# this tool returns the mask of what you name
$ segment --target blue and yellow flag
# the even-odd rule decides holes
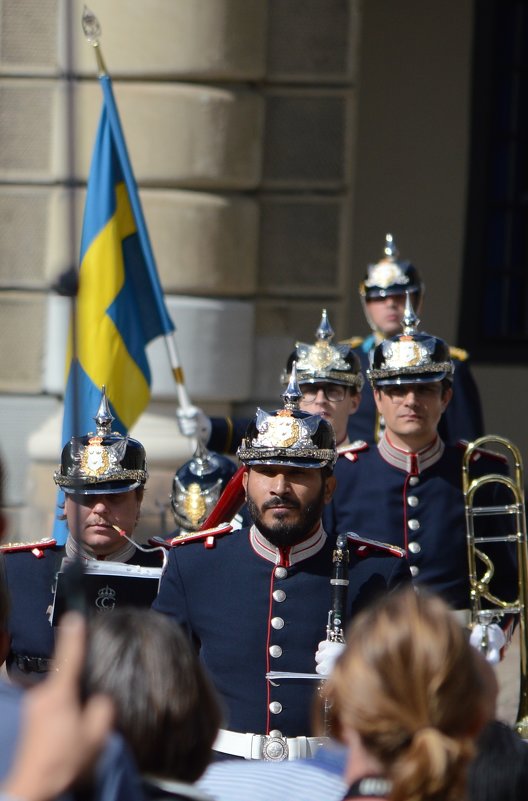
[[[166,309],[134,177],[130,163],[109,76],[103,74],[100,78],[104,99],[89,175],[81,244],[76,332],[77,355],[72,354],[71,343],[68,354],[62,441],[63,445],[74,435],[82,435],[95,429],[94,418],[101,398],[101,388],[104,384],[114,419],[113,429],[125,434],[136,421],[147,406],[150,398],[150,372],[145,350],[148,343],[160,335],[169,334],[175,329]],[[60,543],[65,540],[66,533],[56,526],[54,534]]]

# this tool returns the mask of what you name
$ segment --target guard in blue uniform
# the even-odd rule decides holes
[[[314,343],[297,342],[287,361],[286,366],[281,376],[281,383],[286,387],[290,379],[292,366],[295,361],[299,386],[302,395],[299,404],[301,410],[313,414],[318,414],[332,424],[336,439],[338,459],[354,459],[355,450],[366,443],[357,441],[350,443],[348,429],[350,415],[356,414],[361,402],[364,379],[359,359],[348,344],[334,344],[334,332],[325,309],[323,309],[320,321],[315,333]],[[225,430],[226,419],[211,418],[212,440]],[[239,429],[232,428],[232,442]],[[250,421],[245,422],[245,430]],[[332,519],[339,515],[336,511]],[[247,516],[243,515],[248,523]],[[173,503],[176,518],[176,511]]]
[[[350,345],[343,343],[337,344],[333,342],[335,334],[328,317],[327,311],[323,308],[320,322],[315,332],[315,343],[297,342],[281,375],[281,383],[286,387],[289,381],[293,362],[296,363],[298,380],[302,395],[300,402],[301,410],[320,415],[331,422],[335,431],[338,453],[349,445],[347,426],[349,416],[357,413],[364,381],[360,360]],[[181,433],[187,436],[202,437],[209,447],[225,452],[235,452],[243,439],[250,419],[207,418],[202,410],[194,406],[192,410],[177,410],[177,417]]]
[[[336,469],[337,486],[334,501],[340,512],[340,519],[330,519],[331,509],[324,518],[327,531],[353,531],[400,546],[407,552],[414,582],[438,593],[455,609],[466,610],[470,607],[465,511],[462,483],[462,462],[465,450],[465,444],[447,445],[438,434],[438,424],[454,393],[452,381],[454,367],[446,343],[440,339],[417,330],[417,319],[408,301],[404,321],[404,333],[384,341],[376,347],[368,374],[377,408],[385,417],[386,427],[378,446],[358,446],[348,466]],[[492,592],[509,602],[516,596],[517,580],[514,546],[503,543],[481,545],[494,562],[495,571],[491,585]],[[472,477],[492,473],[506,474],[508,466],[503,458],[487,451],[477,451],[470,467]],[[484,516],[478,519],[477,537],[512,533],[504,516]],[[507,501],[499,487],[481,489],[478,505],[499,505]]]
[[[143,552],[130,540],[139,517],[145,483],[148,477],[144,447],[138,441],[111,431],[112,418],[103,388],[101,403],[96,416],[96,432],[72,439],[63,448],[60,467],[53,479],[65,492],[65,513],[70,533],[64,546],[59,546],[51,539],[29,543],[7,543],[1,546],[3,571],[10,599],[9,629],[11,645],[6,664],[10,677],[23,684],[36,683],[48,670],[54,647],[54,631],[50,622],[50,611],[53,605],[56,577],[64,557],[75,557],[133,564],[148,567],[161,567],[162,559],[159,549]]]
[[[367,337],[355,337],[345,340],[354,350],[360,360],[363,371],[367,371],[376,346],[384,339],[397,335],[401,330],[400,324],[403,314],[406,292],[411,294],[415,311],[419,314],[424,295],[425,287],[415,266],[408,261],[399,259],[398,251],[391,235],[387,233],[383,257],[379,262],[369,265],[367,273],[359,288],[361,300],[367,321],[373,332]],[[468,365],[468,353],[461,348],[449,347],[450,359],[454,365],[453,398],[439,424],[439,434],[445,442],[452,444],[461,439],[472,441],[485,433],[479,392]],[[349,421],[349,435],[351,440],[360,439],[370,443],[377,443],[383,431],[383,421],[378,414],[371,390],[367,385],[364,390],[361,406],[356,415]]]
[[[253,525],[216,539],[215,547],[207,549],[199,541],[181,545],[171,551],[154,608],[176,619],[196,642],[202,660],[225,704],[227,729],[222,730],[214,748],[223,753],[246,758],[280,759],[311,756],[320,743],[320,738],[308,738],[312,695],[318,683],[304,676],[266,679],[268,672],[281,671],[314,675],[315,653],[324,636],[332,600],[331,586],[333,547],[320,522],[323,505],[330,500],[336,484],[331,471],[336,459],[335,440],[332,426],[320,416],[301,411],[298,405],[301,396],[294,373],[284,394],[285,408],[269,413],[258,410],[237,453],[247,468],[243,481]],[[361,542],[351,544],[345,616],[349,617],[378,595],[411,579],[405,558],[398,558],[383,546],[371,547]]]

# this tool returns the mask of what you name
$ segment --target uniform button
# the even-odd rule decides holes
[[[276,730],[274,729],[270,731],[269,736],[275,738],[282,738],[282,733],[280,730]]]
[[[420,552],[421,550],[421,546],[418,542],[414,541],[413,541],[409,543],[408,548],[411,553],[415,554]]]
[[[419,484],[419,480],[420,480],[418,476],[412,476],[409,478],[409,482],[410,486],[415,486]]]
[[[284,601],[286,597],[286,593],[282,590],[275,590],[272,595],[273,599],[278,602],[282,602]]]
[[[277,701],[274,701],[269,704],[269,709],[271,713],[275,714],[279,714],[282,712],[282,708],[283,708],[281,703]]]
[[[419,568],[416,566],[411,564],[410,569],[411,574],[413,577],[417,576],[419,572]]]
[[[278,630],[283,628],[284,626],[284,620],[280,617],[273,617],[271,621],[271,625],[274,629]]]
[[[408,505],[412,507],[417,507],[419,503],[419,500],[417,496],[411,495],[410,495],[407,500]]]
[[[408,522],[408,526],[411,531],[415,531],[419,529],[420,528],[420,524],[419,520],[415,519],[410,519]]]
[[[275,568],[274,574],[276,578],[281,579],[285,578],[287,575],[287,570],[285,567],[279,566]]]
[[[282,650],[281,646],[277,645],[273,645],[269,647],[269,652],[272,657],[277,658],[281,656],[282,654]]]

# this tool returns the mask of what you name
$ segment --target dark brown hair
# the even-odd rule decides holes
[[[89,640],[86,683],[89,692],[104,692],[112,697],[116,706],[116,726],[130,746],[140,771],[162,778],[193,782],[203,773],[210,759],[211,751],[221,720],[220,708],[214,691],[202,668],[189,640],[179,626],[169,618],[150,609],[122,608],[101,615],[93,622]]]

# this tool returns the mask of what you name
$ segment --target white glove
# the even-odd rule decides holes
[[[490,664],[495,664],[499,663],[501,657],[500,652],[506,642],[505,634],[498,624],[492,623],[485,626],[476,623],[470,634],[470,644],[481,651],[483,639],[487,639],[487,647],[483,654]]]
[[[323,676],[328,676],[332,672],[335,662],[346,647],[344,643],[334,642],[327,640],[323,640],[318,645],[318,649],[315,655],[316,667],[315,672]]]
[[[180,408],[176,409],[176,417],[179,430],[182,435],[188,437],[195,437],[206,444],[211,434],[212,425],[211,421],[199,407],[193,406],[186,408]]]

